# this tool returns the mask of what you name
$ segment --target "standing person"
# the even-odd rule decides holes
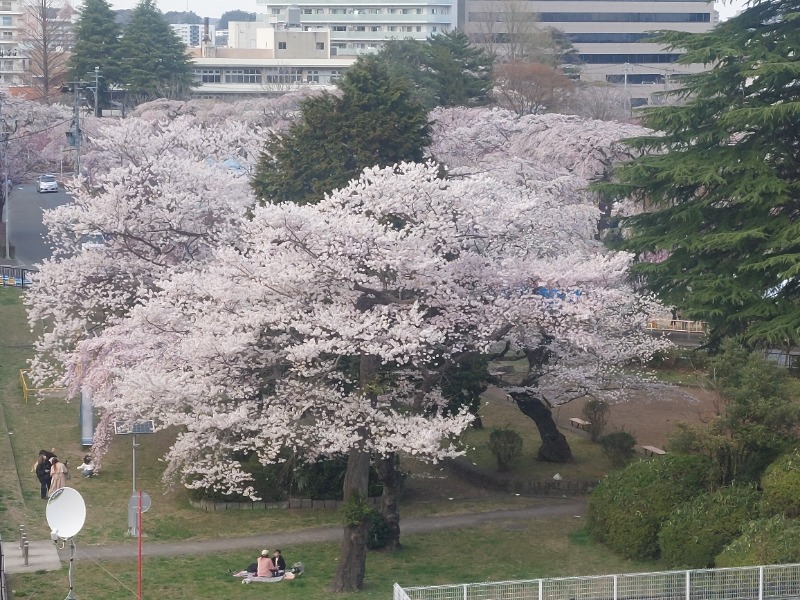
[[[283,557],[280,549],[276,549],[273,554],[273,562],[276,575],[283,575],[286,570],[286,563]]]
[[[273,571],[276,569],[267,549],[263,549],[257,561],[257,570],[256,575],[259,577],[274,577]]]
[[[50,472],[51,482],[49,491],[51,495],[57,490],[66,486],[67,467],[64,463],[60,462],[56,456],[51,459],[51,468]]]
[[[49,458],[44,454],[40,453],[34,468],[37,478],[40,483],[40,487],[41,499],[48,499],[48,490],[51,484],[51,463]]]

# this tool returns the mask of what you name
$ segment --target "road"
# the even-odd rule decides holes
[[[38,194],[34,183],[19,185],[15,184],[11,193],[10,216],[10,241],[16,248],[16,257],[14,261],[3,261],[3,264],[10,264],[14,266],[30,267],[51,255],[51,251],[44,238],[46,231],[42,221],[42,211],[51,208],[65,204],[70,201],[70,197],[61,189],[56,193]]]

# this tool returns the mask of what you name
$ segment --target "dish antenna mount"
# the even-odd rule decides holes
[[[86,514],[86,505],[80,493],[72,488],[66,487],[55,491],[50,497],[46,507],[46,518],[51,531],[51,538],[55,543],[62,542],[62,549],[69,541],[70,547],[69,572],[69,592],[65,600],[76,600],[74,593],[74,558],[76,550],[74,541],[74,537],[82,528],[85,522]]]

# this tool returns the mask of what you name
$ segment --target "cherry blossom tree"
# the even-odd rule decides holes
[[[235,451],[256,454],[263,463],[277,461],[281,447],[302,448],[316,454],[345,453],[349,456],[345,490],[352,509],[365,494],[369,455],[401,452],[436,460],[459,452],[450,442],[470,422],[469,414],[445,415],[439,381],[446,368],[466,354],[517,351],[531,357],[531,372],[521,384],[505,388],[520,405],[544,403],[545,389],[588,389],[634,358],[646,359],[659,344],[644,333],[643,323],[651,304],[624,284],[630,255],[605,253],[589,234],[598,214],[537,195],[533,190],[481,176],[442,181],[435,165],[405,164],[394,168],[365,170],[361,178],[314,205],[278,204],[256,208],[234,244],[218,245],[211,259],[165,273],[153,292],[98,336],[78,344],[82,373],[73,372],[73,385],[90,384],[98,407],[121,418],[155,417],[159,424],[180,427],[179,438],[167,457],[168,474],[180,476],[187,486],[252,493],[241,465],[232,458]],[[358,511],[346,528],[335,590],[358,589],[363,579],[366,522]]]

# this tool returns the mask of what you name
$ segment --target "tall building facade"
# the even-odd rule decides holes
[[[291,26],[299,26],[304,30],[331,29],[331,50],[333,55],[344,56],[375,52],[386,40],[411,38],[422,40],[438,33],[446,32],[455,28],[457,19],[455,3],[448,0],[303,0],[289,3],[284,0],[256,0],[261,12],[260,18],[274,24],[285,23]]]
[[[475,41],[495,44],[500,51],[504,44],[514,43],[513,36],[525,35],[526,27],[550,27],[562,31],[577,50],[581,63],[581,81],[615,83],[627,87],[635,99],[646,100],[652,92],[664,90],[675,84],[675,77],[680,74],[703,70],[703,65],[677,65],[681,50],[670,50],[650,40],[654,30],[673,30],[697,33],[708,31],[718,23],[719,17],[711,2],[703,0],[464,0],[464,8],[457,25]]]
[[[15,86],[24,84],[25,74],[25,62],[20,46],[22,27],[24,19],[25,10],[21,0],[0,0],[0,86]]]
[[[181,24],[172,24],[171,27],[173,30],[184,43],[187,47],[201,47],[205,33],[203,24],[189,24],[183,23]],[[213,26],[209,26],[209,35],[211,40],[215,40],[215,31]]]

